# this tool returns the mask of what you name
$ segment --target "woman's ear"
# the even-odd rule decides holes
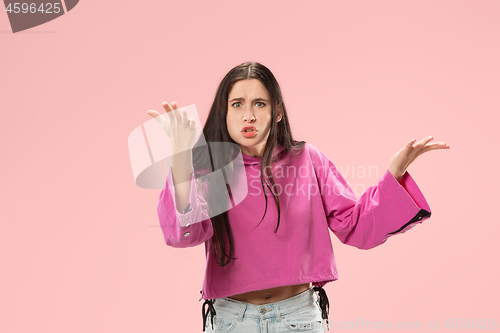
[[[277,122],[281,121],[281,120],[283,116],[283,111],[282,104],[280,103],[277,108],[278,118],[277,117]]]

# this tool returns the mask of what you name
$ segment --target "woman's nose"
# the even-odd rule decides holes
[[[244,120],[248,121],[252,121],[256,119],[255,118],[251,109],[246,109],[243,114],[244,114]]]

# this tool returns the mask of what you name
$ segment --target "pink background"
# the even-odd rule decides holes
[[[219,82],[232,67],[246,61],[259,61],[271,69],[280,83],[295,138],[309,142],[329,156],[356,190],[357,195],[378,182],[394,154],[413,138],[420,140],[430,135],[451,145],[450,150],[436,150],[421,155],[408,169],[429,202],[433,214],[430,220],[368,252],[342,244],[330,231],[341,278],[325,287],[330,300],[331,324],[362,320],[374,322],[422,322],[425,332],[429,322],[438,320],[441,331],[447,319],[498,322],[499,277],[498,150],[500,67],[499,1],[251,1],[131,2],[86,0],[61,18],[13,35],[5,12],[0,13],[0,102],[2,163],[0,257],[0,332],[202,332],[200,292],[205,268],[204,246],[176,250],[165,245],[155,209],[160,191],[139,188],[133,179],[127,145],[128,133],[150,119],[147,109],[161,110],[160,102],[176,100],[181,106],[195,104],[204,124]],[[346,171],[347,167],[366,168],[377,165],[379,173],[363,179]]]

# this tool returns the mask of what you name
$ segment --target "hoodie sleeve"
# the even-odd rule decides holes
[[[194,172],[191,173],[191,184],[188,204],[182,213],[176,210],[175,189],[173,183],[170,166],[169,165],[165,188],[162,189],[157,206],[157,210],[160,224],[166,245],[178,248],[194,247],[203,243],[213,236],[213,230],[212,223],[207,213],[207,204],[202,195],[197,193],[197,180],[194,176]]]
[[[369,249],[382,244],[390,237],[405,232],[431,216],[430,208],[425,198],[414,180],[408,172],[405,173],[400,184],[387,168],[377,185],[369,187],[358,200],[347,182],[334,165],[321,151],[317,150],[313,159],[323,204],[327,218],[328,226],[341,242],[362,249]]]

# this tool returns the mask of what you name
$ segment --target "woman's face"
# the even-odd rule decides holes
[[[231,137],[239,146],[242,152],[250,156],[262,157],[269,133],[271,124],[271,103],[268,91],[262,83],[256,79],[247,79],[238,81],[233,86],[228,97],[228,109],[226,119],[229,133]],[[242,129],[246,127],[254,127],[253,131],[247,133]],[[281,108],[278,112],[278,121],[281,121]]]

